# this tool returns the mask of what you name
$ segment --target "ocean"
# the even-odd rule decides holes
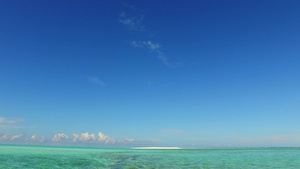
[[[190,169],[195,168],[212,169],[216,168],[225,169],[255,169],[259,168],[268,169],[278,169],[282,168],[293,169],[300,169],[300,148],[241,148],[219,149],[187,149],[165,150],[149,150],[122,148],[89,148],[67,147],[55,147],[33,146],[16,146],[0,145],[0,169],[20,169],[24,168],[29,169],[53,169],[57,168],[68,169],[88,169],[101,168],[122,169],[147,168],[151,169],[160,168],[172,168],[170,169],[183,168]]]

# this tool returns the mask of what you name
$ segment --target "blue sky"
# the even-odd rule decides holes
[[[228,1],[170,1],[119,1],[115,0],[89,1],[20,1],[0,1],[0,144],[81,145],[112,146],[164,146],[197,147],[264,146],[300,146],[300,103],[300,65],[300,32],[300,19],[299,1],[232,0]]]

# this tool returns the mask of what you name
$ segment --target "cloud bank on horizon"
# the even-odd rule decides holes
[[[72,136],[73,138],[69,137],[68,135],[63,133],[59,133],[55,134],[52,138],[47,138],[44,136],[38,136],[37,134],[33,134],[33,135],[29,137],[22,133],[20,134],[15,135],[9,134],[2,134],[0,129],[0,143],[13,144],[13,143],[24,144],[61,144],[63,145],[68,144],[75,144],[79,143],[83,144],[104,145],[126,144],[132,143],[136,140],[127,138],[119,139],[113,138],[108,136],[101,132],[99,132],[97,136],[94,134],[89,134],[88,132],[80,134],[73,133]],[[19,118],[12,118],[0,117],[0,127],[4,124],[8,123],[11,124],[19,123],[24,121],[23,119]]]
[[[105,146],[144,145],[163,145],[164,140],[156,139],[136,140],[131,138],[127,138],[117,139],[104,134],[105,133],[99,132],[97,135],[92,133],[90,134],[87,132],[79,134],[74,133],[70,135],[63,133],[59,133],[55,134],[52,138],[48,138],[44,136],[39,136],[36,134],[30,135],[32,136],[27,136],[23,133],[14,135],[10,134],[4,134],[0,132],[0,144],[11,144],[34,145],[70,145],[77,146],[75,145]],[[271,135],[259,137],[248,137],[236,135],[231,135],[227,137],[229,138],[222,140],[225,142],[231,142],[227,144],[229,145],[220,144],[220,142],[213,141],[213,138],[209,138],[194,140],[194,143],[190,144],[184,144],[180,147],[200,147],[205,142],[210,142],[210,147],[224,147],[257,146],[297,146],[300,139],[300,134],[285,134],[283,135]],[[181,137],[183,140],[185,137],[189,137],[202,134],[198,131],[189,131],[178,129],[162,129],[161,132],[163,138],[174,138]],[[25,120],[18,118],[10,118],[0,117],[1,121],[0,125],[6,123],[19,123]]]
[[[89,145],[116,145],[129,144],[134,142],[134,139],[125,138],[121,139],[117,139],[110,137],[106,135],[101,132],[98,133],[98,137],[94,134],[90,134],[87,132],[80,135],[74,133],[72,134],[73,138],[70,138],[67,134],[61,133],[55,134],[51,139],[43,136],[39,136],[35,134],[34,133],[31,137],[27,137],[23,134],[14,135],[8,134],[1,134],[0,132],[0,142],[10,144],[10,143],[27,144],[31,144],[36,145],[34,144],[51,145],[53,144],[58,145],[76,145],[77,143],[82,144]]]
[[[126,138],[121,139],[117,139],[110,137],[106,135],[101,132],[99,132],[97,137],[95,134],[89,134],[88,132],[79,134],[72,133],[72,138],[66,134],[62,133],[55,134],[52,138],[47,138],[43,136],[39,136],[35,134],[27,138],[24,134],[13,135],[9,134],[0,134],[0,144],[9,144],[32,145],[59,145],[63,146],[70,145],[77,146],[75,145],[96,146],[125,146],[132,145],[130,146],[139,145],[156,145],[163,146],[166,144],[161,144],[162,140],[153,139],[143,140],[137,140]],[[253,147],[278,147],[287,146],[293,147],[297,147],[300,140],[300,134],[287,134],[285,135],[275,135],[260,137],[244,137],[240,136],[236,137],[234,136],[229,139],[224,139],[223,142],[227,142],[229,144],[224,144],[219,141],[216,142],[209,138],[201,139],[191,144],[184,144],[178,146],[182,147],[202,147],[205,142],[209,141],[211,143],[204,145],[211,147],[242,147],[246,146]],[[171,129],[171,133],[180,131],[182,134],[182,130],[175,130]],[[165,131],[169,132],[169,129]]]

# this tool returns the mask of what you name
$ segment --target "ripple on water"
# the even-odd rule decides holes
[[[111,168],[115,169],[124,168],[191,168],[300,168],[300,149],[278,149],[218,149],[164,150],[143,150],[117,149],[65,148],[43,147],[17,146],[0,146],[0,168],[84,168]]]

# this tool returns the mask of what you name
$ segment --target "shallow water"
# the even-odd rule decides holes
[[[6,146],[2,145],[0,148],[0,168],[30,168],[34,169],[43,168],[94,168],[111,168],[115,169],[128,168],[196,168],[231,168],[247,168],[251,169],[260,168],[296,168],[300,168],[300,148],[252,148],[230,149],[190,149],[168,150],[141,150],[127,149],[105,148],[87,148],[53,147],[14,146]]]

